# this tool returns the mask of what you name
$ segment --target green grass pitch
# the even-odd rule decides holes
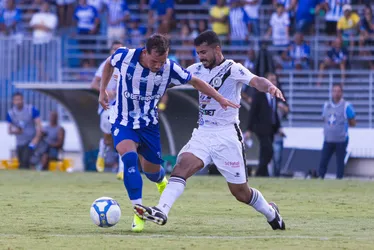
[[[223,177],[202,176],[192,177],[187,183],[187,188],[170,213],[168,223],[163,227],[147,222],[145,230],[137,235],[130,230],[133,213],[122,182],[115,179],[115,174],[79,173],[70,174],[62,173],[20,171],[9,171],[1,170],[0,175],[0,206],[1,210],[0,229],[0,249],[179,249],[346,249],[374,249],[374,181],[356,181],[269,179],[250,179],[249,183],[261,191],[267,200],[276,202],[287,225],[287,231],[282,232],[271,230],[264,217],[248,206],[239,203],[230,195]],[[115,227],[107,229],[100,228],[93,224],[89,216],[90,205],[97,197],[110,196],[120,203],[123,217]],[[145,205],[153,205],[157,203],[159,196],[155,185],[144,178],[144,194],[143,201]]]

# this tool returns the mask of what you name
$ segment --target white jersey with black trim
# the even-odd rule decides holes
[[[241,96],[241,90],[243,84],[249,85],[249,83],[255,75],[253,74],[241,64],[237,63],[232,60],[225,59],[221,64],[211,69],[204,68],[203,63],[195,63],[186,69],[196,77],[209,83],[213,87],[222,95],[227,99],[235,103],[240,104]],[[199,92],[199,104],[200,108],[199,113],[199,127],[212,127],[223,126],[231,124],[239,124],[239,109],[229,108],[225,111],[217,101]]]

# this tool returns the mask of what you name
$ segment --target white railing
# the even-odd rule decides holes
[[[320,71],[279,71],[278,73],[282,88],[285,94],[290,107],[291,112],[283,125],[291,127],[308,126],[321,126],[321,114],[323,105],[325,101],[331,100],[331,95],[333,84],[343,84],[344,92],[344,97],[347,101],[351,102],[355,109],[357,117],[358,127],[373,128],[373,95],[374,71],[362,70],[354,70],[346,71],[342,80],[341,71],[335,70],[328,70],[323,72],[320,78]]]

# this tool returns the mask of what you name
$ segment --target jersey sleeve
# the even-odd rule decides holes
[[[7,111],[6,120],[8,123],[12,123],[12,119],[10,113],[8,112]]]
[[[250,82],[255,76],[257,76],[252,73],[240,63],[236,63],[233,67],[232,70],[232,74],[237,83],[242,83],[248,85],[249,85]]]
[[[191,79],[192,78],[192,74],[187,70],[183,68],[175,62],[171,61],[170,62],[170,82],[175,85],[180,85],[188,83]]]
[[[352,104],[348,103],[346,105],[346,115],[347,119],[354,119],[356,115],[355,112],[354,108],[353,108]]]
[[[100,77],[101,79],[103,72],[103,71],[106,61],[105,61],[102,63],[101,64],[95,73],[95,77]]]
[[[32,107],[32,118],[35,119],[40,117],[40,113],[39,110],[34,107]]]
[[[111,58],[110,62],[112,66],[120,70],[122,63],[129,51],[129,49],[125,47],[120,47],[122,48],[117,49],[115,53],[111,56]]]

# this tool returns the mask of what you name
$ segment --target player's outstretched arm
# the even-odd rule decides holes
[[[274,85],[268,80],[265,78],[256,76],[252,78],[252,79],[250,82],[250,86],[251,86],[262,92],[268,92],[273,96],[285,101],[285,99],[281,91]]]
[[[192,77],[189,83],[196,89],[206,95],[211,97],[217,101],[225,110],[229,107],[235,108],[239,108],[241,106],[238,104],[236,104],[225,98],[220,94],[212,87],[207,83],[204,81],[203,81],[196,77],[192,76]]]
[[[108,94],[106,91],[106,89],[108,85],[114,71],[114,67],[113,67],[110,62],[111,58],[110,56],[106,61],[103,71],[103,72],[101,80],[100,89],[99,102],[106,111],[109,107],[109,101]]]

